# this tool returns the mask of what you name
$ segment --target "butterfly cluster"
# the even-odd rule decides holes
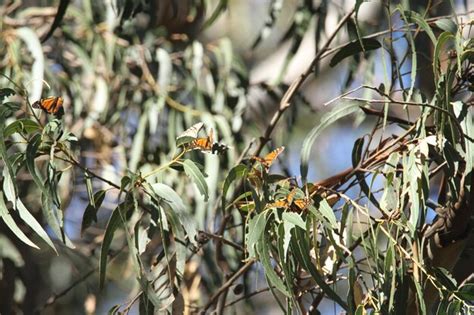
[[[293,183],[291,178],[269,173],[270,168],[284,150],[283,146],[275,149],[262,157],[256,156],[251,156],[246,164],[248,169],[245,176],[246,181],[251,184],[255,193],[263,193],[269,200],[274,199],[265,204],[264,209],[277,208],[285,209],[285,211],[302,212],[308,208],[311,204],[311,198],[307,197],[301,189]],[[253,194],[249,200],[241,200],[234,203],[241,211],[251,211],[256,206]],[[266,195],[274,189],[269,189],[268,184],[275,184],[274,188],[279,187],[273,197]],[[247,191],[249,198],[251,196]]]

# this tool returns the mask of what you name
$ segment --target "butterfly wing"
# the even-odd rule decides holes
[[[58,97],[52,96],[54,97],[49,97],[33,103],[32,107],[36,108],[40,108],[42,109],[49,114],[52,114],[59,117],[63,115],[64,114],[63,103],[63,99],[62,97]]]
[[[278,156],[284,151],[285,147],[283,146],[281,147],[280,147],[267,154],[263,159],[263,164],[264,164],[266,168],[270,168],[270,167]]]

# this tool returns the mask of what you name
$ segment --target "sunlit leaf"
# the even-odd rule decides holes
[[[192,160],[186,159],[183,163],[184,169],[186,173],[194,182],[198,188],[200,192],[204,197],[206,202],[207,201],[209,197],[208,192],[208,187],[203,174]]]
[[[28,238],[18,226],[12,217],[7,208],[4,201],[2,192],[0,192],[0,216],[3,220],[6,225],[18,238],[19,239],[26,244],[34,248],[39,249],[39,247]]]
[[[174,212],[178,215],[180,222],[186,231],[188,238],[190,242],[196,245],[196,238],[197,232],[195,226],[195,224],[186,212],[186,208],[180,196],[170,187],[164,184],[160,183],[156,183],[151,185],[153,192],[167,204],[169,205]]]
[[[456,34],[458,28],[456,23],[450,19],[440,19],[435,21],[435,25],[439,28],[444,31],[449,32],[453,34]]]
[[[257,244],[261,239],[265,230],[265,226],[267,221],[267,213],[259,213],[251,218],[248,223],[248,227],[246,233],[246,241],[249,258],[256,257],[256,248]]]

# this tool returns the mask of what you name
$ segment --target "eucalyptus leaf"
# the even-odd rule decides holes
[[[187,159],[183,161],[183,163],[184,169],[186,173],[194,182],[198,188],[200,192],[204,197],[206,202],[207,201],[208,201],[209,196],[208,191],[208,187],[206,182],[204,178],[204,176],[200,170],[192,160]]]
[[[8,210],[3,198],[3,195],[0,191],[0,216],[3,220],[7,227],[23,242],[29,246],[33,247],[34,248],[39,249],[39,247],[28,238],[18,226],[12,217]]]
[[[316,125],[304,139],[301,151],[301,162],[300,169],[303,182],[307,181],[308,166],[311,150],[314,142],[324,129],[336,121],[357,111],[359,107],[357,103],[349,103],[337,108],[326,114],[322,117],[320,122]]]
[[[458,28],[456,23],[450,19],[444,18],[446,19],[440,19],[435,21],[435,25],[439,28],[444,31],[449,32],[452,34],[456,34]]]
[[[267,222],[266,213],[263,212],[256,215],[251,218],[248,223],[248,227],[246,230],[246,244],[248,252],[249,258],[253,258],[257,256],[256,249],[256,244],[260,241],[264,234],[265,228]]]
[[[165,184],[160,183],[156,183],[151,185],[153,192],[167,204],[168,204],[174,212],[178,215],[180,222],[186,231],[189,241],[195,245],[197,245],[196,240],[197,230],[196,232],[195,224],[186,212],[186,208],[181,198],[172,188]]]
[[[360,40],[354,41],[350,43],[339,49],[339,50],[333,57],[330,62],[330,66],[333,67],[346,58],[355,55],[359,53],[377,49],[381,47],[381,44],[377,40],[370,38],[366,38]]]

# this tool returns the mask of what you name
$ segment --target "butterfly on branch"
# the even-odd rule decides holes
[[[44,98],[40,100],[33,103],[32,106],[34,108],[40,108],[44,111],[49,114],[51,114],[59,118],[63,116],[64,114],[63,102],[63,98],[61,97],[51,96],[53,97]]]
[[[213,129],[211,128],[208,135],[205,137],[198,137],[199,131],[203,128],[204,124],[202,122],[194,125],[189,128],[184,132],[177,138],[177,145],[179,146],[183,145],[186,150],[199,150],[204,152],[209,151],[214,154],[223,154],[230,148],[226,145],[218,142],[214,142]]]

